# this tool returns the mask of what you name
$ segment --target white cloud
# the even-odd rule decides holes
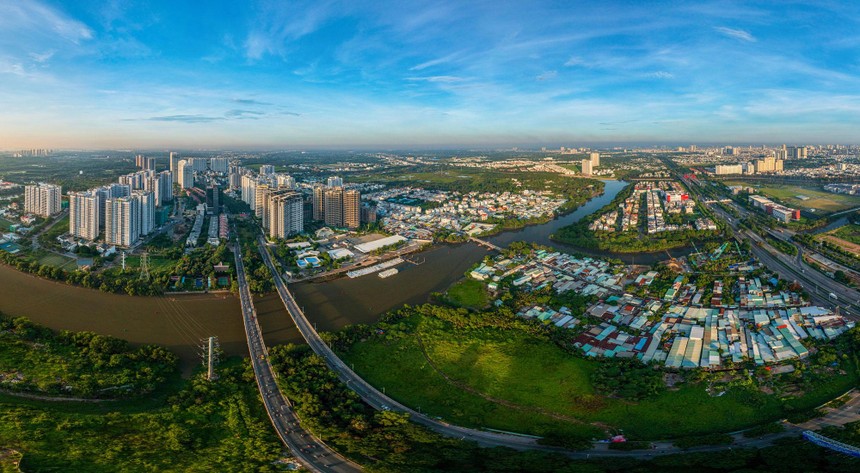
[[[671,73],[666,71],[656,71],[651,73],[650,74],[649,72],[648,77],[660,79],[673,79],[674,77],[675,76]]]
[[[744,30],[731,28],[727,27],[715,27],[714,30],[728,37],[739,40],[747,42],[756,42],[757,40],[752,34]]]
[[[558,75],[557,71],[553,70],[549,71],[547,71],[540,74],[536,77],[536,80],[541,81],[545,81],[553,79],[557,77]]]
[[[84,40],[92,39],[94,35],[92,30],[88,26],[81,22],[69,17],[61,12],[37,1],[25,1],[21,2],[0,2],[0,32],[4,32],[14,34],[26,31],[46,36],[54,35],[76,44]]]

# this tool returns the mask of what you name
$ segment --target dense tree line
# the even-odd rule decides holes
[[[604,395],[615,396],[626,399],[637,401],[656,396],[665,390],[662,372],[652,366],[646,365],[635,359],[613,358],[599,359],[591,380],[595,388]]]
[[[173,394],[133,403],[122,401],[89,406],[85,409],[75,409],[73,404],[58,405],[54,403],[25,404],[0,402],[0,444],[13,447],[24,453],[22,471],[75,471],[98,472],[135,471],[234,472],[244,471],[265,472],[283,471],[274,463],[282,454],[283,447],[273,430],[260,401],[250,363],[231,358],[218,366],[219,380],[211,382],[196,374]]]
[[[178,358],[163,347],[148,345],[135,348],[123,340],[90,332],[75,332],[63,331],[56,333],[44,327],[32,323],[24,318],[7,318],[0,315],[0,347],[4,347],[5,356],[0,357],[0,369],[12,370],[20,373],[23,379],[18,382],[1,384],[7,389],[83,397],[109,398],[142,395],[153,391],[177,371]]]

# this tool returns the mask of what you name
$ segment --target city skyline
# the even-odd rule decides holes
[[[860,42],[856,29],[859,7],[846,1],[820,6],[739,3],[714,1],[680,7],[630,2],[570,6],[479,2],[466,5],[450,2],[429,5],[377,2],[364,6],[335,2],[256,2],[247,5],[213,1],[206,10],[160,2],[85,4],[55,0],[0,4],[0,107],[0,149],[35,148],[223,148],[488,146],[531,143],[708,142],[855,142],[860,106],[856,58]]]

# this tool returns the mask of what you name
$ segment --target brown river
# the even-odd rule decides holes
[[[25,316],[38,323],[57,330],[92,331],[125,339],[135,344],[154,343],[166,346],[180,356],[184,373],[200,361],[198,354],[202,339],[216,335],[227,355],[246,355],[247,351],[238,298],[228,294],[209,294],[154,297],[135,297],[107,293],[44,280],[0,264],[0,312],[12,316]],[[322,331],[337,329],[349,324],[374,322],[384,312],[406,304],[419,304],[427,301],[431,292],[442,291],[461,277],[468,268],[486,255],[488,250],[471,243],[456,245],[443,245],[409,257],[410,262],[399,265],[399,274],[383,279],[372,274],[354,279],[344,278],[321,283],[302,283],[292,287],[297,301],[303,306],[308,317]],[[604,194],[590,201],[572,213],[545,224],[505,233],[490,238],[495,244],[504,245],[517,240],[525,240],[575,251],[550,241],[548,236],[559,228],[574,222],[607,204],[625,186],[623,182],[607,180]],[[291,342],[300,343],[301,338],[275,293],[254,299],[266,342],[271,345]],[[663,253],[655,255],[636,254],[636,262],[646,263],[666,257]]]

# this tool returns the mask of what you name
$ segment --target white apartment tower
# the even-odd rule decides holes
[[[100,201],[98,193],[93,190],[85,192],[77,192],[69,193],[69,203],[70,215],[69,228],[70,234],[76,237],[92,241],[97,240],[100,230]]]
[[[153,192],[145,191],[133,191],[132,198],[138,202],[138,226],[139,236],[143,236],[147,235],[153,231],[155,227],[155,195]]]
[[[193,187],[194,183],[193,176],[193,171],[191,163],[187,160],[180,160],[177,165],[178,169],[178,183],[182,189],[187,189]]]
[[[62,190],[60,186],[48,184],[40,183],[36,185],[29,185],[25,186],[25,194],[24,211],[33,214],[44,217],[49,217],[61,211],[61,194]]]
[[[139,200],[130,196],[108,199],[105,203],[105,243],[125,247],[129,247],[137,241],[140,235],[140,231],[138,227],[140,217]]]
[[[582,170],[582,175],[587,176],[591,176],[592,174],[592,161],[589,159],[583,159],[581,163]]]

